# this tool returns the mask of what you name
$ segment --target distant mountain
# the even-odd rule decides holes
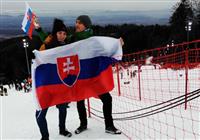
[[[158,11],[92,11],[88,12],[87,10],[86,14],[87,14],[92,18],[93,24],[101,25],[102,26],[110,24],[141,24],[145,25],[158,24],[165,25],[163,24],[168,24],[168,21],[170,13],[165,12],[168,10],[160,10]],[[23,19],[23,15],[14,16],[6,15],[2,15],[1,14],[0,19],[3,22],[0,22],[0,39],[4,37],[5,39],[7,36],[23,34],[22,30],[21,29],[21,23]],[[83,14],[83,12],[79,14],[71,12],[66,12],[68,13],[63,13],[62,17],[58,15],[56,16],[39,16],[39,20],[41,24],[42,28],[43,26],[49,32],[52,26],[53,21],[54,17],[63,19],[67,25],[68,26],[74,26],[75,21],[77,16],[81,14]]]

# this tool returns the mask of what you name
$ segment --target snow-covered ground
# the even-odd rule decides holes
[[[109,140],[114,139],[135,139],[200,139],[200,121],[199,114],[200,116],[199,107],[200,99],[199,97],[187,103],[187,110],[185,110],[185,104],[176,107],[166,111],[142,118],[129,120],[116,120],[115,123],[116,127],[121,129],[128,137],[124,135],[113,135],[105,133],[103,120],[93,115],[88,120],[88,130],[79,135],[75,135],[74,131],[79,125],[78,112],[77,114],[76,103],[71,103],[68,112],[66,125],[69,131],[73,132],[73,136],[69,139],[105,139]],[[118,96],[117,76],[114,72],[115,85],[115,89],[111,92],[113,97],[113,118],[121,118],[133,116],[147,112],[152,110],[152,108],[146,109],[146,110],[123,114],[114,114],[117,112],[121,112],[132,111],[148,107],[177,97],[185,94],[185,70],[176,70],[155,68],[152,66],[143,66],[140,73],[141,83],[141,101],[139,100],[138,67],[133,66],[129,68],[129,73],[135,71],[136,71],[135,76],[127,75],[127,69],[120,71],[120,80],[121,96]],[[15,139],[40,139],[40,135],[35,118],[35,107],[33,101],[33,97],[31,93],[18,92],[12,89],[8,91],[8,96],[0,96],[1,106],[0,118],[1,120],[0,137],[2,140]],[[50,135],[50,139],[54,140],[61,139],[68,139],[68,138],[58,135],[58,111],[55,106],[48,109],[47,118]],[[200,68],[188,70],[189,77],[188,78],[188,92],[191,92],[200,88]],[[101,101],[96,99],[90,99],[91,111],[97,115],[104,116],[99,111],[101,111],[102,105]]]
[[[113,97],[113,118],[121,118],[121,120],[116,120],[115,123],[130,139],[142,139],[176,139],[180,140],[185,139],[193,139],[200,140],[200,97],[196,98],[192,100],[187,103],[187,108],[185,111],[185,101],[183,97],[182,100],[183,104],[155,114],[149,116],[141,117],[144,114],[150,114],[147,112],[152,112],[157,109],[166,106],[165,108],[170,106],[175,105],[175,100],[173,101],[165,102],[167,101],[176,98],[180,96],[185,95],[186,78],[184,69],[175,70],[169,69],[160,69],[160,67],[155,67],[151,65],[142,66],[140,70],[140,77],[141,97],[141,101],[139,98],[139,75],[137,66],[132,65],[126,69],[123,68],[119,73],[120,88],[121,94],[119,97],[119,92],[117,78],[117,73],[114,73],[115,89],[111,92]],[[188,70],[188,93],[200,89],[200,68],[196,68]],[[93,113],[99,116],[103,117],[103,114],[100,109],[101,103],[94,99],[90,100],[92,111]],[[167,103],[161,105],[149,108],[148,107],[156,105],[163,102]],[[126,116],[130,118],[130,120],[125,120]],[[131,77],[130,73],[136,71]],[[195,96],[200,95],[200,93],[196,93]],[[97,119],[102,120],[98,116]],[[121,113],[123,112],[130,112],[128,113]],[[176,102],[177,101],[181,99],[180,97]],[[180,101],[176,103],[180,103]]]
[[[0,96],[0,103],[1,107],[0,116],[1,123],[0,132],[0,140],[9,140],[13,139],[17,140],[30,139],[35,139],[39,140],[41,138],[40,134],[35,118],[35,107],[33,102],[33,98],[31,92],[27,93],[16,91],[13,89],[8,90],[8,96]],[[58,130],[58,110],[54,107],[50,107],[47,114],[48,130],[49,128],[50,138],[52,140],[59,140],[57,139],[64,140],[69,139],[73,140],[78,139],[93,139],[97,140],[104,139],[110,140],[125,139],[123,140],[129,139],[124,135],[112,135],[105,132],[104,127],[104,123],[93,118],[88,118],[88,130],[78,135],[74,134],[74,130],[79,126],[79,122],[78,115],[76,107],[76,103],[71,103],[67,113],[66,125],[68,130],[72,132],[73,136],[69,138],[59,135]]]

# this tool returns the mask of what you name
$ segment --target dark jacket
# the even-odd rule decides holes
[[[67,40],[66,38],[65,42],[61,42],[57,41],[57,40],[56,36],[51,35],[51,34],[49,35],[45,32],[44,32],[42,28],[38,28],[40,29],[36,29],[36,33],[37,31],[39,38],[40,36],[40,39],[43,43],[40,48],[39,50],[41,51],[44,50],[54,48],[58,46],[60,46],[68,44]]]

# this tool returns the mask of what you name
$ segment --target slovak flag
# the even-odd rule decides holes
[[[112,68],[111,64],[116,61],[122,59],[122,49],[121,44],[119,39],[108,37],[93,37],[83,40],[67,45],[43,51],[34,50],[35,58],[32,65],[33,93],[37,104],[37,109],[43,109],[55,105],[67,102],[77,101],[92,97],[97,97],[102,94],[106,93],[112,90],[114,87]]]
[[[33,21],[36,15],[33,13],[31,8],[28,4],[27,2],[26,5],[26,10],[23,21],[22,22],[22,30],[28,35],[31,40],[32,38],[32,33],[34,29],[34,26]]]

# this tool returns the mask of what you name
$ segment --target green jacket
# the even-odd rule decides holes
[[[70,43],[71,43],[85,39],[89,38],[89,37],[93,36],[93,30],[90,28],[87,29],[81,32],[76,32],[74,35],[70,35],[68,39]]]
[[[39,36],[41,41],[44,42],[48,35],[46,32],[44,32],[42,28],[39,28],[35,30],[38,34],[38,36]]]
[[[44,43],[40,46],[39,51],[46,50],[46,46],[50,43],[52,42],[53,38],[54,37],[50,34],[49,36],[46,32],[45,33],[41,27],[35,30],[38,34],[38,35],[40,38],[40,40]]]

